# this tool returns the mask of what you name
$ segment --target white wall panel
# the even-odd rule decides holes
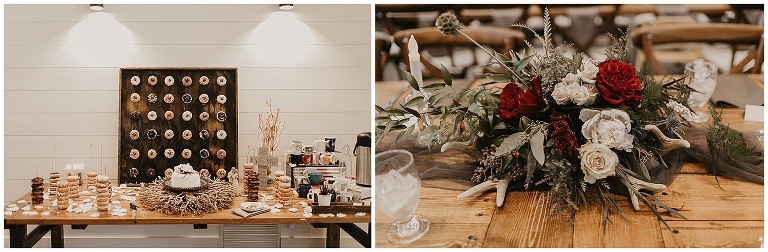
[[[291,12],[278,12],[276,4],[258,5],[106,5],[104,12],[89,11],[87,4],[73,5],[5,5],[4,84],[4,200],[6,204],[28,192],[30,179],[35,176],[47,177],[53,166],[53,145],[57,146],[57,163],[60,170],[66,163],[81,162],[90,167],[91,143],[97,167],[100,163],[99,147],[104,145],[104,163],[111,178],[117,178],[118,108],[119,67],[238,67],[239,133],[239,164],[245,162],[248,146],[255,147],[261,139],[257,128],[258,114],[266,111],[265,100],[272,99],[273,107],[279,108],[286,123],[276,155],[280,156],[293,139],[308,144],[327,136],[337,136],[337,147],[354,146],[357,133],[370,130],[370,16],[370,5],[297,5]],[[85,230],[65,230],[66,244],[71,247],[221,247],[220,226],[211,224],[207,230],[195,230],[189,225],[164,225],[160,226],[90,226]],[[314,229],[306,225],[296,225],[298,229],[309,231],[309,235],[282,236],[281,241],[285,246],[323,246],[324,229]],[[359,247],[355,241],[344,235],[342,246]],[[45,237],[37,247],[51,246]]]

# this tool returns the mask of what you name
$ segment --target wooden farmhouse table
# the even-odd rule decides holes
[[[367,212],[364,216],[356,216],[356,212],[344,212],[345,217],[320,217],[316,211],[311,218],[303,218],[303,207],[298,206],[298,202],[307,199],[299,198],[293,198],[293,207],[299,208],[297,213],[290,213],[287,207],[283,207],[279,213],[264,213],[246,219],[234,214],[231,209],[226,209],[213,213],[198,215],[187,214],[183,216],[165,214],[144,209],[138,199],[134,203],[144,211],[143,215],[138,213],[133,217],[129,206],[130,202],[113,196],[112,200],[120,201],[120,206],[129,210],[125,216],[119,217],[102,211],[99,217],[91,217],[91,213],[78,213],[56,210],[47,200],[42,204],[38,204],[44,209],[35,209],[33,204],[30,211],[37,211],[38,215],[23,215],[21,210],[15,212],[11,215],[4,215],[4,222],[5,228],[10,230],[10,247],[32,247],[50,230],[52,247],[64,247],[64,225],[72,225],[72,229],[83,229],[90,225],[133,225],[156,224],[191,224],[196,229],[207,228],[207,224],[311,224],[314,228],[327,228],[326,247],[340,247],[340,230],[344,230],[358,242],[365,247],[370,247],[371,213]],[[246,197],[242,196],[234,198],[233,207],[239,207]],[[353,223],[370,223],[367,232]],[[27,194],[15,201],[24,200],[31,203],[31,194]],[[38,225],[35,229],[28,233],[27,225]],[[45,216],[40,214],[45,211],[50,211],[51,215]],[[78,203],[83,201],[82,194]],[[267,195],[273,192],[262,192]],[[270,205],[277,203],[268,201]]]
[[[420,201],[415,213],[427,217],[431,223],[429,230],[421,239],[410,244],[394,245],[387,240],[385,234],[388,227],[395,220],[376,210],[375,247],[644,247],[760,247],[764,236],[764,185],[718,176],[721,189],[714,178],[700,163],[685,163],[680,173],[666,190],[655,194],[657,198],[671,207],[679,209],[686,220],[662,213],[671,230],[658,221],[652,212],[643,205],[639,211],[633,211],[630,203],[625,198],[616,195],[615,199],[630,221],[625,220],[612,209],[611,219],[604,232],[602,225],[602,206],[591,200],[588,212],[580,208],[571,222],[564,218],[549,214],[550,204],[547,191],[511,191],[507,193],[504,205],[498,209],[495,205],[496,192],[493,190],[460,200],[455,197],[463,191],[422,186]],[[424,151],[414,152],[414,164],[421,170],[438,165],[460,164],[466,160],[467,156],[454,150],[442,154],[438,150]],[[724,109],[723,120],[735,129],[747,132],[763,129],[764,123],[744,122],[744,109]],[[376,104],[383,107],[395,93],[393,86],[402,86],[402,81],[376,82]],[[394,145],[394,136],[389,135],[377,146],[376,152],[410,147],[401,145]],[[422,181],[423,186],[427,180],[431,185],[442,184],[450,189],[452,181],[431,179]],[[762,88],[762,75],[750,75],[751,79]],[[403,104],[400,96],[397,103]]]

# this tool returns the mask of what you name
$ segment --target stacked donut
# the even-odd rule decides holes
[[[246,185],[247,185],[246,190],[247,188],[247,201],[250,201],[255,202],[259,200],[259,174],[256,172],[251,172],[251,173],[248,177]]]
[[[69,183],[65,181],[59,181],[57,185],[58,195],[58,209],[60,210],[66,210],[69,204]]]
[[[244,194],[248,194],[248,181],[250,176],[253,172],[254,164],[252,163],[246,163],[244,164],[243,165],[243,176],[245,183],[243,183],[243,192]]]
[[[282,175],[282,176],[277,177],[277,196],[278,202],[286,206],[292,205],[291,204],[291,197],[293,193],[291,189],[291,180],[289,176]]]
[[[31,193],[32,199],[32,203],[35,204],[39,204],[43,202],[44,183],[44,179],[40,177],[36,177],[31,180],[31,187],[32,191]]]
[[[69,198],[75,199],[79,198],[79,183],[80,177],[76,176],[69,176],[68,175],[67,180],[69,187]]]
[[[58,193],[58,184],[60,176],[59,172],[54,171],[50,173],[49,182],[49,193],[50,201],[54,201],[57,197]]]
[[[108,176],[104,175],[97,175],[96,178],[96,207],[98,211],[107,211],[107,205],[109,204],[109,200],[110,196],[108,186],[109,188],[109,180]]]
[[[87,175],[87,188],[91,189],[89,188],[95,187],[96,183],[96,178],[98,174],[97,172],[89,172],[85,175]]]

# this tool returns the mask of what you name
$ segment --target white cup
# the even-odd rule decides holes
[[[331,200],[331,195],[329,194],[325,194],[327,195],[318,195],[318,205],[321,206],[330,206]]]
[[[337,202],[352,202],[353,198],[353,193],[349,192],[339,192],[337,196],[338,199]]]

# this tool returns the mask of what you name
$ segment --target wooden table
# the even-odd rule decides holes
[[[83,229],[88,225],[133,225],[156,224],[193,224],[195,229],[207,228],[206,224],[295,224],[302,223],[311,224],[314,228],[327,228],[326,247],[340,247],[340,230],[344,230],[364,247],[370,247],[371,216],[369,211],[365,216],[356,216],[356,212],[345,212],[346,217],[321,217],[315,212],[311,218],[303,218],[303,208],[298,205],[299,200],[307,200],[301,198],[295,199],[294,203],[300,211],[296,213],[287,212],[289,207],[284,207],[280,213],[265,213],[245,219],[232,213],[232,209],[225,209],[218,212],[199,215],[190,215],[180,216],[168,215],[144,209],[138,199],[134,203],[144,210],[144,215],[136,213],[136,217],[132,217],[128,201],[113,196],[112,200],[120,201],[120,206],[129,210],[126,216],[118,217],[106,212],[101,212],[99,217],[91,217],[91,213],[77,213],[57,210],[46,200],[42,205],[43,209],[36,210],[32,204],[30,211],[38,211],[38,215],[23,215],[21,210],[15,212],[11,215],[4,215],[5,228],[10,230],[10,247],[32,247],[50,230],[52,247],[64,247],[63,232],[63,225],[72,225],[72,229]],[[367,232],[361,229],[353,223],[369,223],[369,227]],[[237,197],[233,203],[233,207],[239,207],[245,197]],[[32,201],[29,193],[14,202],[21,200]],[[27,225],[39,225],[33,230],[27,233]],[[41,216],[42,211],[51,211],[50,216]],[[81,195],[79,203],[85,198]],[[266,202],[271,205],[277,202]]]
[[[686,163],[674,182],[664,191],[655,195],[670,207],[678,208],[689,220],[663,215],[674,233],[657,220],[650,210],[643,206],[640,211],[634,211],[628,201],[621,197],[617,197],[617,202],[627,215],[629,223],[613,211],[612,221],[603,233],[601,208],[593,200],[589,212],[579,209],[572,223],[549,213],[548,191],[509,191],[502,208],[495,208],[495,192],[491,191],[461,200],[454,198],[462,191],[422,187],[421,198],[416,213],[427,217],[431,223],[429,231],[422,239],[408,245],[393,245],[385,239],[386,229],[394,220],[378,211],[376,213],[376,247],[759,247],[764,228],[764,186],[722,177],[718,177],[723,190],[717,187],[715,179],[700,163]],[[452,164],[464,162],[467,156],[456,152],[439,153],[435,151],[431,156],[424,153],[415,153],[415,164],[421,167],[431,167],[437,164]],[[762,129],[764,123],[744,122],[742,109],[726,109],[723,117],[734,129],[746,131]],[[386,137],[376,152],[396,147],[392,146],[390,137]],[[377,104],[383,104],[377,98],[387,96],[379,93],[379,86],[388,83],[376,83]],[[450,188],[450,181],[430,180],[432,184],[445,183]],[[751,76],[762,87],[762,82]]]

